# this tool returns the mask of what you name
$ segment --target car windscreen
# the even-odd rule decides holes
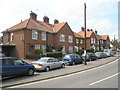
[[[37,61],[44,62],[48,60],[46,58],[42,58]]]

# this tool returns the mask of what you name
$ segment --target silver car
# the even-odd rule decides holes
[[[33,64],[36,69],[37,70],[41,70],[50,71],[52,69],[62,67],[60,68],[64,68],[65,67],[65,63],[62,61],[60,61],[54,58],[50,57],[44,57],[42,58],[37,61],[31,62],[32,66]]]

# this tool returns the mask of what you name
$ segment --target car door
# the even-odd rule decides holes
[[[24,63],[25,62],[19,59],[15,59],[13,60],[16,70],[16,72],[19,74],[26,73],[27,72],[27,68],[28,66]]]
[[[57,61],[59,60],[54,59],[53,60],[55,64],[55,68],[61,67],[62,63],[61,65],[61,62]]]
[[[3,60],[2,61],[2,66],[3,64],[2,69],[2,75],[5,76],[13,76],[18,74],[17,69],[16,69],[14,64],[13,59],[5,59]]]
[[[55,68],[55,61],[54,63],[53,59],[48,59],[47,62],[47,67],[48,65],[51,69]]]

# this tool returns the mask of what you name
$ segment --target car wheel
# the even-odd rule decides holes
[[[47,66],[45,69],[46,72],[50,71],[50,67]]]
[[[34,74],[34,70],[33,69],[29,69],[27,72],[28,77],[29,76],[32,76]]]
[[[72,62],[72,65],[75,65],[75,62]]]
[[[65,66],[65,64],[63,64],[62,63],[61,68],[64,68]]]

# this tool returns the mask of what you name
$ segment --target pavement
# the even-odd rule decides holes
[[[15,78],[4,80],[2,82],[2,86],[3,88],[17,85],[24,84],[32,82],[34,82],[48,79],[62,76],[70,74],[79,72],[94,68],[100,66],[111,62],[117,59],[118,57],[118,55],[115,56],[102,59],[100,59],[93,61],[87,62],[87,65],[81,64],[76,65],[72,66],[66,66],[65,68],[55,69],[57,70],[52,70],[49,72],[36,72],[35,75],[31,76],[23,76]],[[25,60],[26,61],[29,63],[33,61],[32,59],[31,61]]]

